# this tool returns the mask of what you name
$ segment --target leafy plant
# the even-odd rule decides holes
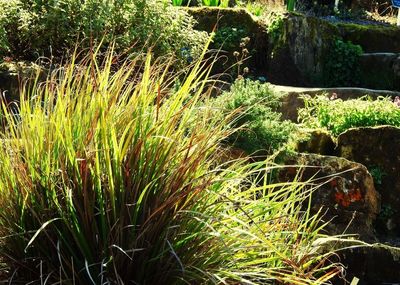
[[[0,15],[0,57],[5,55],[9,52],[10,48],[10,45],[9,40],[7,36],[7,29],[6,29],[10,22],[14,21],[16,16],[18,12],[18,6],[16,1],[15,0],[13,1],[8,1],[0,2],[0,8],[2,12]]]
[[[229,6],[229,0],[220,0],[220,2],[219,7],[226,8],[230,7]]]
[[[287,10],[291,12],[294,11],[296,2],[296,0],[288,0],[287,3]]]
[[[213,46],[216,48],[222,48],[229,51],[233,51],[238,49],[242,38],[246,37],[247,33],[245,29],[232,27],[221,27],[216,31],[214,36],[213,39]]]
[[[9,51],[13,56],[28,59],[35,59],[39,56],[62,56],[79,41],[81,48],[90,47],[101,42],[104,48],[111,43],[116,41],[116,50],[126,52],[136,44],[136,50],[141,50],[144,45],[151,46],[155,55],[163,55],[173,53],[179,58],[179,52],[181,48],[186,47],[190,49],[193,58],[199,56],[208,37],[207,33],[194,30],[193,26],[195,21],[186,11],[174,8],[169,2],[162,0],[132,0],[94,1],[88,0],[42,1],[16,0],[10,1],[0,0],[0,10],[5,12],[0,18],[0,29],[5,31],[4,35],[5,39],[0,42],[7,42]]]
[[[233,84],[229,92],[224,92],[217,100],[216,104],[229,112],[241,108],[241,110],[235,122],[235,126],[243,128],[237,133],[230,137],[231,142],[248,153],[252,153],[261,151],[264,153],[271,153],[287,143],[295,130],[295,125],[288,121],[281,121],[281,115],[277,111],[280,104],[279,97],[270,87],[268,83],[261,83],[258,81],[254,81],[247,79],[238,79]]]
[[[351,42],[345,42],[341,40],[336,40],[332,49],[326,58],[324,73],[324,78],[326,86],[353,86],[358,83],[359,77],[360,77],[359,60],[360,57],[363,52],[361,46],[352,44]]]
[[[375,227],[377,231],[378,234],[382,235],[386,238],[390,238],[390,236],[394,234],[393,222],[396,218],[396,216],[398,212],[399,211],[395,209],[389,204],[383,204],[375,222]]]
[[[375,184],[382,184],[382,178],[388,174],[380,167],[375,165],[374,166],[370,166],[368,170],[373,178]]]
[[[368,19],[368,14],[366,10],[364,9],[350,9],[346,7],[339,7],[339,9],[335,11],[335,16],[339,18],[340,19],[348,20],[352,20],[357,19],[355,20],[364,19]]]
[[[246,9],[252,14],[255,16],[260,17],[264,13],[264,9],[262,4],[255,2],[248,2],[246,5]]]
[[[183,0],[172,0],[173,7],[174,6],[182,6]]]
[[[267,31],[269,36],[272,43],[276,44],[279,40],[281,33],[282,35],[284,20],[283,16],[279,14],[274,14],[276,15],[272,15],[269,21],[269,23],[267,27]]]
[[[337,135],[346,130],[353,127],[362,127],[384,125],[400,126],[400,108],[389,98],[378,97],[376,101],[366,97],[358,99],[353,99],[344,101],[340,99],[333,100],[323,96],[317,96],[313,98],[306,96],[304,97],[305,107],[299,111],[299,118],[305,125],[310,127],[325,128],[335,135]]]
[[[202,0],[202,2],[204,6],[215,7],[219,5],[219,0]]]
[[[175,91],[169,88],[175,80],[169,77],[165,60],[154,60],[148,53],[144,63],[138,58],[121,63],[118,69],[112,65],[116,59],[111,52],[99,63],[95,51],[87,60],[78,64],[74,61],[52,74],[46,82],[22,90],[18,115],[2,101],[2,121],[6,127],[1,130],[0,168],[0,263],[7,266],[8,283],[130,284],[201,284],[268,283],[276,279],[279,283],[302,284],[323,284],[339,272],[334,264],[326,263],[329,253],[322,255],[313,250],[311,243],[318,238],[318,216],[312,216],[300,206],[310,193],[301,183],[267,185],[263,176],[266,171],[265,162],[248,165],[245,160],[219,165],[222,140],[232,133],[232,114],[227,117],[201,99],[208,70],[201,69],[199,61]]]
[[[227,52],[226,55],[226,60],[221,64],[227,70],[224,70],[225,75],[229,74],[231,78],[235,79],[241,77],[249,72],[249,68],[244,64],[249,57],[254,51],[254,49],[249,51],[249,46],[251,39],[247,36],[248,32],[244,29],[228,27],[223,27],[218,29],[213,38],[213,42],[212,46],[217,49],[221,49]]]

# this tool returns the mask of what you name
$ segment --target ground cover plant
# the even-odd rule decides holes
[[[325,64],[324,79],[326,86],[352,86],[356,85],[360,79],[360,74],[359,61],[360,57],[363,52],[361,46],[354,44],[350,42],[345,42],[341,40],[337,39],[334,43],[332,48],[327,56],[326,55]]]
[[[305,103],[305,107],[299,111],[299,118],[307,127],[324,128],[333,134],[337,135],[350,128],[357,127],[362,127],[384,125],[400,126],[400,110],[396,98],[394,103],[390,98],[379,97],[375,101],[366,96],[359,99],[343,100],[335,98],[329,98],[326,96],[317,96],[313,98],[306,96],[304,99]]]
[[[245,159],[220,165],[221,144],[232,132],[235,115],[220,116],[220,110],[203,100],[203,88],[209,69],[203,70],[199,61],[178,88],[169,88],[176,79],[168,75],[164,60],[152,60],[151,55],[124,62],[117,70],[113,68],[114,57],[111,51],[102,62],[95,61],[96,53],[90,55],[86,61],[77,64],[73,61],[52,75],[45,83],[22,89],[20,107],[10,106],[3,101],[1,115],[2,122],[0,156],[0,227],[1,277],[6,276],[9,283],[74,284],[271,284],[276,281],[287,284],[323,284],[339,272],[337,266],[326,261],[328,255],[317,254],[311,245],[318,236],[318,216],[311,215],[300,206],[310,193],[301,182],[268,186],[265,179],[266,163],[247,164]]]
[[[235,127],[242,127],[239,131],[232,135],[229,139],[234,145],[244,150],[249,154],[254,153],[264,153],[270,154],[287,144],[295,136],[296,125],[289,121],[282,120],[278,109],[281,103],[279,94],[273,91],[268,83],[262,83],[258,80],[254,81],[249,79],[238,79],[232,85],[229,91],[225,92],[216,99],[215,105],[229,112],[241,108],[242,111],[235,122]]]

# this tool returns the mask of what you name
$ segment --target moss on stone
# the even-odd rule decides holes
[[[38,65],[33,63],[25,62],[4,62],[0,64],[0,93],[5,92],[7,101],[11,102],[12,101],[19,100],[19,93],[20,83],[30,79],[34,79],[39,72],[40,77],[39,80],[44,80],[46,76],[46,72]]]
[[[31,75],[31,74],[41,70],[41,68],[36,64],[28,62],[24,62],[22,61],[20,62],[4,62],[0,63],[0,72],[4,73],[13,74]]]
[[[327,53],[332,47],[334,42],[340,35],[339,30],[336,26],[329,22],[315,17],[311,17],[295,13],[284,13],[274,17],[279,17],[283,24],[277,25],[282,33],[278,36],[274,35],[271,37],[269,34],[270,42],[270,70],[271,76],[275,76],[279,78],[273,78],[274,82],[287,85],[302,86],[321,85],[325,58]],[[290,65],[294,66],[291,72],[285,72]],[[268,22],[274,24],[274,18]]]
[[[237,63],[238,59],[232,53],[236,51],[241,53],[245,47],[247,54],[246,56],[251,56],[245,61],[244,66],[248,67],[250,71],[249,75],[255,76],[264,76],[267,64],[268,44],[266,25],[251,15],[246,9],[236,8],[202,7],[196,7],[194,8],[184,8],[190,15],[194,17],[197,22],[195,29],[211,32],[213,31],[217,33],[225,30],[223,38],[227,34],[226,40],[231,42],[225,42],[221,49],[225,50],[219,54],[226,55],[219,64],[214,65],[215,69],[213,72],[218,73],[225,73],[231,67]],[[250,39],[244,48],[240,46],[241,38],[247,37]],[[216,46],[212,44],[211,48],[219,49],[222,46]],[[229,30],[232,30],[232,37],[229,36]],[[233,77],[238,76],[235,73]]]
[[[260,28],[260,22],[254,17],[246,9],[238,8],[230,8],[208,7],[191,7],[189,8],[184,8],[189,14],[195,18],[198,23],[195,25],[195,29],[209,32],[213,31],[215,27],[238,27],[246,30],[250,33],[255,32]]]
[[[313,130],[308,130],[306,134],[305,133],[305,138],[297,142],[295,148],[296,151],[301,152],[312,153],[326,155],[333,155],[335,147],[335,144],[330,134],[326,130],[318,129]]]
[[[365,52],[400,52],[400,28],[396,27],[389,27],[377,25],[363,25],[351,23],[339,23],[335,26],[339,27],[340,33],[344,40],[353,42],[352,43],[361,45]]]

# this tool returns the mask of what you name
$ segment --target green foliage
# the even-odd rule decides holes
[[[270,18],[269,23],[267,29],[268,34],[271,42],[275,44],[278,42],[283,30],[284,19],[282,15],[278,14],[276,15],[272,15],[271,20]]]
[[[393,209],[391,205],[386,205],[388,204],[384,205],[383,205],[379,215],[379,219],[380,218],[386,221],[387,221],[387,219],[391,218],[397,211]]]
[[[204,77],[209,71],[199,69],[200,61],[175,90],[168,89],[176,80],[168,76],[165,60],[152,61],[149,54],[144,62],[138,58],[123,63],[116,69],[112,63],[116,60],[111,51],[102,63],[94,61],[96,54],[77,64],[73,61],[53,74],[45,83],[23,89],[17,117],[2,101],[2,122],[8,127],[1,130],[0,164],[0,263],[6,264],[10,284],[160,284],[267,284],[275,279],[278,283],[303,284],[323,284],[338,272],[333,263],[323,264],[329,254],[320,255],[310,246],[318,237],[318,217],[305,212],[302,206],[310,193],[301,182],[267,186],[263,174],[268,171],[264,162],[248,165],[245,160],[220,165],[221,142],[232,132],[232,115],[220,117],[220,111],[203,100]],[[270,94],[270,108],[277,106]],[[259,86],[255,91],[260,92],[267,87]]]
[[[255,51],[253,49],[249,51],[250,37],[247,37],[248,33],[246,29],[227,27],[221,27],[214,35],[213,40],[212,47],[216,49],[220,49],[226,52],[226,60],[222,61],[222,65],[226,70],[224,71],[227,76],[229,70],[230,76],[233,80],[246,74],[249,72],[249,68],[244,64],[251,54]]]
[[[271,153],[281,147],[288,142],[295,129],[295,125],[288,121],[281,121],[281,115],[277,111],[280,104],[279,97],[270,87],[269,84],[247,79],[237,79],[229,92],[224,92],[217,100],[217,104],[229,112],[240,108],[241,112],[239,113],[235,122],[235,127],[241,127],[241,130],[229,138],[236,146],[244,150],[248,153],[253,153],[259,151]]]
[[[247,32],[246,30],[242,28],[228,27],[221,27],[216,31],[214,36],[213,39],[213,46],[216,48],[222,48],[225,50],[231,51],[235,51],[239,49],[239,46],[242,39],[243,38],[247,36]]]
[[[305,107],[299,111],[299,118],[305,125],[310,127],[325,128],[335,135],[337,135],[346,130],[353,127],[362,127],[384,125],[400,126],[400,108],[389,98],[380,97],[376,101],[366,97],[344,101],[340,99],[331,100],[325,96],[319,96],[312,98],[307,96],[304,97],[305,103]]]
[[[220,0],[220,4],[219,7],[224,8],[228,8],[229,6],[229,0]]]
[[[390,204],[382,204],[381,209],[379,213],[375,222],[375,227],[377,231],[377,233],[383,235],[387,238],[394,234],[393,229],[391,225],[396,218],[397,213],[398,215],[398,210],[393,208]]]
[[[183,0],[172,0],[173,7],[174,6],[182,6]]]
[[[1,57],[6,54],[9,50],[9,47],[8,42],[5,36],[6,33],[4,28],[1,23],[1,18],[0,21],[0,62],[2,61]]]
[[[11,21],[15,20],[15,16],[18,12],[17,13],[18,5],[17,7],[18,0],[13,0],[11,1],[0,1],[0,10],[2,11],[0,14],[0,57],[5,55],[10,49],[10,44],[7,37],[7,32],[6,28],[9,24]]]
[[[153,51],[158,54],[174,53],[180,57],[180,48],[189,48],[193,58],[200,54],[208,34],[193,30],[194,19],[183,10],[175,9],[169,2],[162,0],[89,0],[41,1],[15,0],[11,2],[7,0],[0,0],[0,11],[5,11],[0,18],[0,30],[4,30],[2,42],[7,42],[11,55],[30,59],[42,55],[49,56],[54,55],[59,56],[79,42],[81,47],[88,47],[101,40],[105,47],[115,41],[117,50],[124,51],[136,44],[140,50],[143,45],[154,46]],[[0,52],[6,52],[4,46]]]
[[[206,6],[215,7],[219,5],[219,0],[202,0],[203,5]]]
[[[287,10],[291,12],[293,12],[295,8],[296,0],[288,0],[287,3]]]
[[[364,19],[368,19],[368,14],[366,10],[362,9],[349,9],[346,7],[339,7],[339,9],[335,11],[335,16],[340,19],[347,20],[352,20],[357,19],[355,20]]]
[[[360,56],[363,52],[361,46],[352,44],[351,42],[345,42],[341,40],[336,40],[333,47],[330,52],[326,57],[324,73],[324,81],[327,86],[353,86],[357,84],[360,76],[359,61]]]
[[[262,4],[255,2],[248,2],[245,7],[252,15],[259,17],[264,13],[264,8]]]
[[[368,167],[368,170],[373,178],[374,182],[374,183],[379,185],[382,184],[382,178],[388,174],[380,167],[376,165]]]

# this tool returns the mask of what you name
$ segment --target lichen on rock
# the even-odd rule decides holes
[[[280,159],[284,165],[290,165],[290,168],[283,168],[278,175],[280,181],[291,181],[296,178],[317,185],[317,189],[312,193],[311,209],[315,213],[321,209],[325,212],[324,220],[329,222],[326,228],[329,234],[356,234],[361,239],[365,241],[376,241],[373,225],[380,210],[380,197],[374,186],[373,180],[366,167],[361,164],[339,157],[300,153],[284,154]]]

